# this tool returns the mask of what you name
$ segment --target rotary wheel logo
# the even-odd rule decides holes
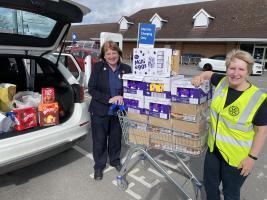
[[[239,108],[236,106],[231,106],[228,110],[229,114],[232,116],[237,116],[239,113]]]

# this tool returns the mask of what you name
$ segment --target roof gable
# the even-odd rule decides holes
[[[155,25],[157,29],[161,29],[164,23],[168,21],[166,20],[165,20],[161,17],[160,16],[158,13],[155,13],[151,19],[149,21],[152,23],[150,24],[155,24]]]
[[[194,23],[194,27],[208,27],[210,22],[212,21],[210,20],[215,18],[214,17],[207,13],[204,9],[200,9],[193,17]]]
[[[133,24],[135,23],[129,21],[129,17],[127,20],[127,17],[123,16],[122,16],[118,22],[120,31],[124,31],[128,30],[129,27]]]

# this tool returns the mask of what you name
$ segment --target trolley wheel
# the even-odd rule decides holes
[[[124,191],[128,188],[128,184],[127,180],[123,177],[121,176],[117,176],[117,185],[120,189]]]
[[[202,191],[203,193],[202,189],[203,191],[202,184],[203,183],[197,183],[197,182],[193,180],[192,182],[194,189],[195,198],[196,200],[200,200],[202,196]]]

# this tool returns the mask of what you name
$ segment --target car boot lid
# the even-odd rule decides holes
[[[22,0],[18,1],[0,0],[0,53],[10,54],[29,55],[40,56],[44,54],[55,50],[66,35],[71,23],[80,23],[82,20],[84,15],[90,12],[88,8],[70,0]]]

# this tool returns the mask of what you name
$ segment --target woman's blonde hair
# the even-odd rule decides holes
[[[252,70],[252,67],[254,63],[254,60],[250,53],[247,52],[242,50],[236,49],[234,49],[228,53],[226,57],[226,68],[228,68],[232,60],[236,58],[242,60],[247,63],[247,69],[249,74],[251,74]]]
[[[99,58],[100,56],[100,59],[105,60],[104,55],[105,57],[105,53],[109,50],[108,49],[114,50],[112,51],[117,51],[120,57],[119,60],[120,63],[120,58],[122,58],[122,52],[117,43],[113,41],[109,40],[111,41],[107,41],[102,45],[100,54]]]

